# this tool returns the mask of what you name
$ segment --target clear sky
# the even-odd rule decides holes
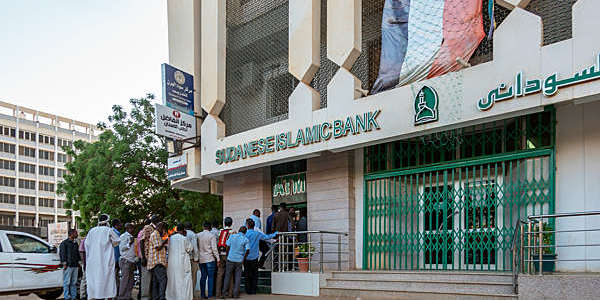
[[[94,124],[110,115],[112,104],[127,105],[129,99],[143,96],[147,93],[154,93],[158,100],[161,96],[161,79],[160,64],[168,60],[166,0],[0,0],[0,100]]]

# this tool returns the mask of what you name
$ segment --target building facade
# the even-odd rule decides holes
[[[57,186],[66,173],[65,163],[69,162],[71,158],[64,152],[63,147],[71,147],[73,142],[77,140],[92,141],[96,140],[97,128],[93,125],[4,102],[0,102],[0,126],[1,130],[0,139],[0,225],[9,226],[15,226],[23,229],[40,228],[39,234],[46,235],[48,223],[63,222],[75,224],[76,211],[69,215],[64,207],[65,197],[56,193]]]
[[[207,112],[200,130],[202,146],[187,150],[189,176],[172,183],[180,187],[209,179],[223,182],[224,215],[232,216],[239,227],[256,207],[267,217],[273,204],[288,202],[308,218],[308,229],[348,232],[346,269],[382,270],[435,270],[511,272],[513,268],[512,244],[518,221],[533,215],[599,210],[600,138],[596,130],[600,124],[600,41],[594,36],[600,20],[593,15],[600,7],[597,1],[504,0],[492,2],[495,23],[483,14],[484,38],[468,61],[462,61],[460,70],[406,84],[377,94],[369,93],[377,78],[381,63],[383,1],[360,0],[326,1],[196,1],[169,0],[169,63],[195,75],[196,113]],[[591,247],[557,248],[557,271],[599,272],[598,253]],[[592,229],[600,226],[600,217],[550,221],[555,230]],[[579,233],[554,243],[578,241],[582,244],[598,242],[596,233]],[[487,11],[490,1],[475,1]]]

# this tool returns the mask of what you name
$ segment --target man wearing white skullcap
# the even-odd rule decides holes
[[[109,226],[110,217],[103,213],[99,218],[98,226],[91,229],[87,234],[85,243],[86,257],[86,274],[88,299],[102,299],[115,298],[117,293],[116,285],[115,266],[114,247],[119,244],[120,238]]]

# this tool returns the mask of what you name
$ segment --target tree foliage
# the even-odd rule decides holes
[[[65,182],[58,185],[58,191],[66,195],[65,207],[80,211],[79,224],[82,229],[87,230],[95,225],[95,219],[99,213],[107,213],[113,217],[129,222],[141,222],[150,214],[158,214],[168,221],[189,221],[197,225],[206,220],[220,220],[222,215],[222,200],[217,196],[173,189],[166,175],[167,152],[165,138],[154,134],[154,108],[152,102],[154,96],[150,94],[143,98],[129,100],[132,107],[129,113],[124,110],[122,106],[116,105],[112,106],[112,114],[108,118],[109,124],[99,122],[98,126],[104,130],[99,136],[99,140],[92,143],[79,140],[74,142],[72,149],[64,149],[73,159],[65,165],[68,172],[64,177]]]

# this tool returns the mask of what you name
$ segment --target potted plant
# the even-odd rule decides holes
[[[544,247],[542,251],[542,271],[552,273],[555,269],[555,260],[557,255],[554,252],[554,247]],[[552,246],[553,244],[552,240],[554,228],[547,223],[543,223],[542,231],[544,232],[542,235],[542,242],[544,246]],[[536,272],[539,272],[539,250],[536,249],[532,256],[534,265]],[[534,228],[534,241],[535,245],[531,246],[539,246],[539,225]]]
[[[298,262],[298,266],[300,270],[300,272],[308,272],[310,261],[309,263],[310,257],[313,255],[315,248],[308,244],[302,244],[298,246],[297,246],[295,250],[297,262]]]

